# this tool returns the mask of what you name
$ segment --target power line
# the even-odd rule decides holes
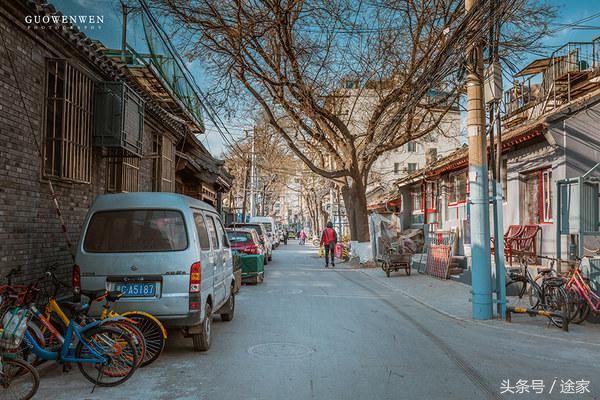
[[[233,143],[229,140],[223,132],[224,129],[233,139],[233,135],[229,131],[224,123],[196,81],[193,75],[185,63],[183,63],[178,55],[178,53],[169,39],[167,34],[161,24],[155,18],[145,0],[139,0],[140,3],[150,22],[157,31],[161,39],[173,57],[174,60],[181,69],[188,73],[183,75],[186,80],[197,92],[202,98],[200,102],[199,102],[209,118],[217,129],[222,138],[230,147],[235,148],[242,154],[244,153],[235,142]]]

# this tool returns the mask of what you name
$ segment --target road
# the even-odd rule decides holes
[[[66,399],[262,399],[468,399],[499,398],[537,399],[560,398],[600,398],[599,347],[548,341],[503,329],[452,319],[418,303],[396,291],[390,286],[358,269],[350,269],[339,263],[335,269],[325,269],[312,246],[299,246],[295,240],[274,251],[274,259],[266,268],[266,277],[263,285],[243,286],[237,298],[235,319],[229,323],[215,319],[212,349],[206,353],[191,352],[191,342],[172,331],[165,352],[155,364],[138,371],[130,381],[116,388],[93,388],[75,369],[65,375],[51,366],[43,368],[39,398]],[[544,381],[544,394],[528,393],[501,396],[501,383],[507,378],[513,387],[518,379]],[[590,393],[568,395],[559,393],[561,380],[588,380]],[[400,274],[392,279],[411,279]],[[548,391],[556,379],[552,394]]]

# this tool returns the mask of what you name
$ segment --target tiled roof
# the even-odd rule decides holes
[[[449,154],[448,156],[441,158],[430,164],[425,168],[416,171],[396,181],[394,185],[402,186],[415,180],[428,176],[434,176],[446,171],[454,170],[466,167],[468,164],[468,145],[465,144],[460,148]],[[502,138],[504,152],[513,145],[525,142],[541,135],[545,129],[543,123],[536,121],[536,122],[520,126],[505,133]],[[488,142],[488,151],[489,149],[489,140]]]

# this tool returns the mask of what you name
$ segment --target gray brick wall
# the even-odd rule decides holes
[[[41,163],[14,76],[4,46],[0,46],[0,150],[0,274],[5,275],[11,268],[21,266],[23,273],[21,280],[27,281],[43,272],[46,267],[57,263],[61,275],[66,279],[70,274],[71,260],[60,224],[54,208],[47,181],[41,180]],[[15,67],[19,84],[22,90],[27,112],[30,116],[36,138],[41,142],[41,129],[43,117],[45,66],[45,57],[52,54],[0,14],[0,28],[9,48]],[[99,155],[94,155],[93,184],[70,184],[55,182],[54,187],[59,198],[68,232],[75,245],[77,240],[82,221],[95,195],[102,192],[104,187],[104,168],[100,168],[102,161]]]

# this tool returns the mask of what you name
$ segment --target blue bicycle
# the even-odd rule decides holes
[[[130,332],[116,327],[105,325],[115,318],[96,321],[83,325],[71,318],[63,337],[54,326],[37,308],[31,300],[31,293],[36,292],[39,281],[31,285],[24,303],[31,313],[36,322],[41,323],[56,340],[58,347],[54,349],[46,348],[38,342],[28,329],[25,335],[24,339],[31,352],[41,359],[58,361],[62,363],[76,363],[80,371],[86,379],[98,386],[116,386],[128,380],[136,370],[138,365],[138,350]],[[80,314],[85,310],[85,306],[80,303],[71,303],[72,314]]]

